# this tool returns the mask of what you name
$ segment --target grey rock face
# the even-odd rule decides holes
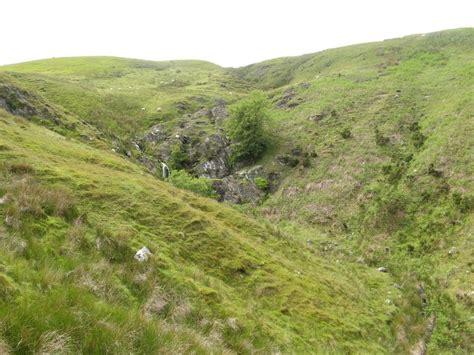
[[[208,178],[221,178],[227,176],[229,172],[228,164],[224,158],[219,158],[205,162],[198,168],[203,172],[199,175]]]
[[[143,138],[143,140],[150,142],[157,142],[164,141],[169,136],[161,125],[154,125]]]
[[[260,175],[263,169],[263,166],[261,165],[257,165],[255,166],[250,168],[246,170],[246,169],[238,171],[236,174],[239,178],[244,178],[253,180]]]
[[[225,120],[228,116],[227,110],[226,109],[226,105],[225,101],[222,100],[217,103],[217,105],[213,107],[210,111],[210,115],[211,121],[217,125],[217,126],[221,126]]]
[[[245,203],[256,203],[263,198],[264,194],[260,189],[258,189],[254,182],[250,180],[244,180],[238,179],[233,176],[228,176],[221,180],[214,182],[213,187],[217,192],[219,196],[219,201],[224,202],[230,202],[238,204]]]
[[[50,120],[57,124],[61,123],[58,116],[52,108],[40,98],[26,91],[8,84],[0,84],[0,107],[13,114],[27,118],[35,116]]]
[[[195,151],[191,155],[195,155],[197,160],[206,160],[196,168],[196,172],[201,176],[211,178],[222,178],[230,174],[231,171],[229,162],[230,152],[230,141],[222,134],[216,133],[206,138],[203,143],[199,144],[196,148],[190,148]]]
[[[174,150],[178,144],[187,158],[185,167],[191,174],[206,178],[215,179],[214,186],[219,196],[219,201],[227,201],[235,203],[256,203],[266,195],[255,184],[254,179],[262,174],[263,167],[259,165],[243,170],[233,176],[230,162],[231,150],[231,143],[220,126],[227,117],[226,104],[223,100],[217,102],[215,106],[210,109],[203,108],[191,114],[185,114],[178,120],[178,124],[171,128],[163,123],[153,126],[140,138],[135,139],[131,143],[139,154],[138,159],[154,173],[160,173],[160,162],[172,162]],[[207,130],[202,128],[203,124],[208,124]]]

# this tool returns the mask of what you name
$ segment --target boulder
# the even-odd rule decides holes
[[[147,261],[150,256],[152,256],[152,254],[149,249],[145,246],[142,247],[142,248],[137,251],[134,257],[137,261],[142,262]]]

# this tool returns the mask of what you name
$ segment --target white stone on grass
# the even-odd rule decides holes
[[[146,261],[152,254],[148,248],[144,246],[141,249],[136,252],[135,256],[134,256],[137,261],[142,262]]]

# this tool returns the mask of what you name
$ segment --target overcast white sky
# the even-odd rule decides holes
[[[96,55],[107,55],[156,60],[183,59],[204,59],[223,66],[240,66],[275,57],[297,55],[345,45],[460,27],[474,27],[474,0],[273,0],[97,0],[0,0],[0,65],[50,57]]]

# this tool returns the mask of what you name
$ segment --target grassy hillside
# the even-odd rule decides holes
[[[457,349],[462,352],[472,344],[473,325],[472,294],[473,274],[474,143],[474,65],[474,30],[466,29],[416,36],[376,43],[330,50],[310,56],[277,60],[240,69],[246,78],[259,77],[265,69],[271,74],[267,80],[275,79],[274,73],[283,73],[293,67],[287,85],[271,90],[270,95],[276,104],[290,91],[292,98],[287,106],[273,109],[278,143],[263,161],[268,172],[279,172],[284,176],[278,189],[258,210],[269,219],[302,238],[315,238],[322,254],[348,260],[358,260],[369,265],[385,265],[404,282],[424,285],[431,299],[428,314],[439,314],[431,345],[432,352]],[[302,152],[296,158],[301,162],[296,168],[282,167],[274,156],[291,155],[295,149]],[[265,88],[270,84],[260,81]]]
[[[1,194],[3,198],[0,210],[5,220],[0,231],[1,335],[4,346],[18,352],[70,350],[88,352],[182,352],[191,350],[199,352],[307,351],[314,348],[323,351],[380,351],[393,345],[389,326],[377,327],[390,322],[397,307],[384,301],[399,296],[389,276],[359,265],[348,263],[335,264],[315,256],[305,247],[271,226],[254,220],[219,204],[175,189],[145,173],[142,169],[116,156],[94,149],[1,111],[0,118]],[[141,265],[132,255],[144,245],[152,251],[153,257]]]
[[[115,136],[129,138],[135,133],[145,129],[155,123],[172,120],[181,114],[193,112],[204,106],[208,106],[220,99],[228,100],[246,91],[248,85],[218,66],[204,61],[187,61],[153,62],[140,60],[108,57],[85,57],[83,58],[61,58],[37,61],[1,67],[1,70],[10,74],[27,89],[40,92],[43,97],[61,106],[66,110],[81,117],[84,121],[101,129],[102,132]]]
[[[419,353],[426,345],[429,353],[472,353],[474,340],[474,265],[474,29],[459,29],[328,50],[299,57],[281,58],[236,69],[225,69],[207,62],[191,61],[153,62],[130,59],[101,57],[52,59],[0,67],[0,103],[15,115],[0,109],[0,214],[6,217],[0,231],[0,350],[22,353],[64,349],[87,352],[152,352]],[[225,134],[223,128],[197,114],[219,102],[234,103],[255,88],[263,89],[271,105],[270,146],[260,162],[259,177],[270,181],[270,191],[259,205],[228,206],[178,190],[150,175],[134,156],[133,141],[153,127],[167,128],[174,143],[176,131],[202,141],[215,134]],[[132,258],[133,254],[145,244],[154,256],[143,265]],[[158,159],[162,141],[144,148],[150,159]],[[384,266],[388,273],[375,271]]]

